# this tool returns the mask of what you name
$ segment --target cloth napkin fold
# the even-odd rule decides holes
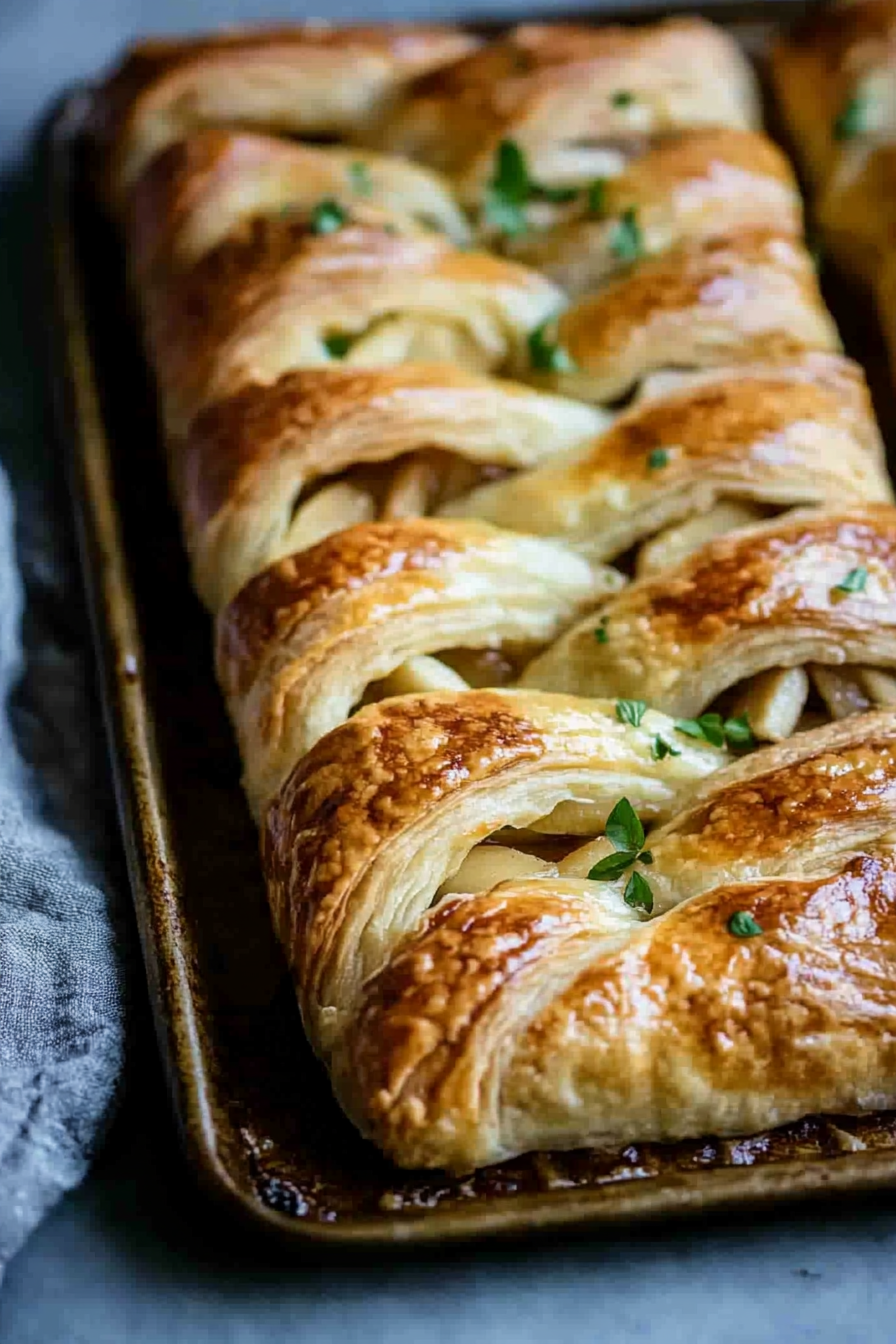
[[[47,390],[39,347],[23,338],[36,305],[32,245],[37,197],[27,176],[0,179],[0,452],[6,471],[0,471],[0,1270],[53,1203],[83,1177],[115,1106],[124,1058],[126,970],[133,955],[129,904],[100,718],[93,689],[93,665],[60,455],[49,431]]]

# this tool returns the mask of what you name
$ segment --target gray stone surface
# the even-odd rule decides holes
[[[888,1344],[896,1338],[896,1289],[892,1272],[896,1243],[896,1198],[885,1194],[861,1204],[815,1205],[811,1210],[560,1240],[539,1247],[481,1248],[420,1260],[340,1265],[286,1264],[271,1250],[254,1245],[203,1203],[179,1164],[148,1026],[141,1024],[132,1043],[128,1098],[103,1159],[85,1185],[64,1200],[10,1265],[0,1300],[0,1339],[5,1344],[276,1344],[295,1339],[358,1344],[465,1341],[571,1344],[660,1340],[696,1344],[818,1341],[825,1344]],[[56,468],[38,433],[40,407],[23,403],[40,395],[33,377],[21,381],[21,420],[11,399],[18,385],[23,300],[21,248],[29,195],[22,171],[29,125],[58,88],[104,63],[130,33],[195,28],[222,20],[265,14],[325,13],[331,17],[449,14],[451,3],[373,3],[367,8],[318,0],[306,7],[249,0],[0,0],[0,380],[5,414],[18,432],[0,446],[20,493],[40,487],[51,502]],[[466,0],[465,15],[520,12],[519,0]],[[64,805],[66,780],[52,783]]]

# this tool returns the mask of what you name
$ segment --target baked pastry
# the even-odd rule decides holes
[[[845,1112],[896,1104],[896,1049],[889,1026],[894,996],[896,864],[893,848],[896,725],[892,714],[869,716],[816,732],[712,776],[706,793],[694,799],[693,784],[710,762],[696,762],[691,741],[678,734],[681,754],[650,764],[652,741],[675,730],[665,717],[649,710],[638,728],[617,724],[599,703],[503,694],[473,691],[462,716],[456,699],[396,700],[364,711],[318,745],[300,765],[267,815],[263,844],[275,921],[293,966],[310,1039],[328,1064],[340,1101],[361,1129],[400,1164],[469,1170],[531,1148],[562,1147],[751,1132],[818,1110]],[[621,795],[660,821],[684,803],[688,811],[659,831],[649,867],[632,853],[625,871],[662,884],[664,911],[646,920],[615,884],[589,881],[574,854],[554,868],[435,898],[472,845],[503,825],[528,825],[571,796],[587,798],[590,826]],[[557,737],[555,713],[572,735]]]
[[[673,567],[634,583],[601,608],[601,642],[596,641],[594,618],[575,626],[525,669],[520,684],[580,695],[634,697],[682,718],[697,718],[724,692],[771,670],[809,668],[833,717],[869,707],[875,701],[896,705],[896,681],[879,670],[896,670],[896,507],[882,503],[848,511],[801,512],[714,538]],[[794,722],[771,736],[787,736],[797,726],[809,689],[800,703],[791,702]],[[760,715],[749,715],[755,731]]]
[[[428,163],[451,177],[465,206],[479,206],[501,141],[511,139],[521,147],[539,184],[566,187],[613,175],[651,139],[694,127],[749,129],[760,124],[760,105],[753,71],[736,43],[718,28],[699,18],[673,18],[648,27],[634,28],[524,23],[499,39],[407,86],[381,126],[373,125],[370,141],[390,151]]]
[[[532,1148],[741,1133],[819,1110],[864,1110],[896,1103],[896,1059],[886,1026],[896,983],[896,512],[863,373],[842,353],[803,239],[801,206],[787,161],[760,133],[752,68],[730,38],[702,20],[675,19],[640,29],[528,24],[487,43],[447,29],[290,33],[152,48],[125,64],[97,101],[105,188],[128,239],[130,276],[162,405],[170,474],[198,590],[216,618],[216,669],[237,733],[277,931],[293,973],[306,1029],[349,1116],[398,1163],[465,1170]],[[318,73],[358,72],[323,92]]]
[[[670,134],[649,145],[640,156],[629,159],[617,176],[595,177],[564,199],[543,199],[535,189],[523,204],[521,226],[512,231],[486,219],[480,223],[480,236],[512,257],[538,268],[573,297],[582,294],[629,268],[633,251],[650,257],[679,243],[701,241],[764,228],[782,236],[802,237],[802,205],[792,170],[780,150],[764,135],[743,130],[710,128]]]
[[[896,5],[892,0],[843,0],[820,11],[814,10],[775,48],[772,65],[776,92],[793,140],[816,195],[814,204],[824,243],[843,272],[871,286],[878,302],[883,329],[896,362],[893,260],[896,246]]]
[[[104,189],[109,200],[120,203],[151,159],[168,145],[205,126],[239,126],[311,138],[353,136],[395,96],[402,83],[476,48],[476,38],[453,27],[409,25],[344,28],[312,23],[292,27],[238,30],[192,40],[147,40],[132,46],[95,99],[92,132],[101,156]]]
[[[624,581],[615,571],[592,567],[575,552],[558,544],[476,523],[409,518],[399,523],[372,523],[343,530],[303,554],[288,556],[247,584],[220,616],[218,642],[218,670],[241,746],[247,793],[255,814],[260,817],[294,765],[318,739],[347,718],[372,683],[381,682],[384,696],[412,690],[467,689],[464,678],[426,656],[453,649],[499,651],[521,645],[529,654],[552,640],[583,608],[592,607]]]
[[[283,374],[272,384],[253,383],[196,417],[178,453],[180,491],[186,538],[199,594],[215,611],[272,561],[315,542],[339,527],[375,518],[427,514],[453,494],[477,484],[484,474],[534,466],[592,439],[610,418],[599,410],[511,382],[470,374],[451,364],[405,364],[379,371],[338,365]]]

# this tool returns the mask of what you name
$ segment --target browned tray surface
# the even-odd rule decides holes
[[[756,1138],[530,1156],[463,1179],[398,1171],[356,1135],[331,1098],[328,1083],[305,1042],[286,968],[269,924],[254,831],[240,791],[237,753],[213,676],[208,618],[192,594],[175,516],[168,501],[152,396],[127,305],[118,242],[93,203],[82,167],[80,136],[89,93],[70,95],[49,123],[45,147],[49,176],[53,298],[56,309],[54,362],[92,611],[122,824],[158,1033],[188,1156],[208,1186],[256,1222],[294,1241],[350,1245],[432,1241],[577,1223],[632,1219],[896,1184],[896,1113],[858,1119],[811,1119]],[[886,430],[896,402],[881,375],[881,355],[869,309],[829,291],[848,348],[866,363]],[[740,8],[738,25],[754,43],[768,37],[768,6]],[[773,13],[791,16],[795,6],[778,4]]]

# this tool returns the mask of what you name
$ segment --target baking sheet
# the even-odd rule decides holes
[[[47,124],[42,150],[47,176],[52,311],[49,327],[64,451],[77,513],[122,825],[156,1024],[187,1156],[206,1188],[254,1224],[302,1247],[423,1243],[491,1234],[519,1234],[552,1226],[650,1218],[896,1184],[896,1115],[809,1120],[742,1141],[707,1140],[670,1146],[633,1144],[620,1151],[532,1155],[461,1179],[399,1171],[359,1138],[331,1099],[326,1078],[304,1041],[292,987],[269,923],[254,831],[240,789],[237,750],[213,676],[209,619],[192,593],[177,524],[167,493],[153,398],[127,302],[119,243],[92,198],[83,155],[82,129],[91,94],[83,88],[66,97]],[[829,282],[827,295],[851,353],[866,364],[885,432],[895,410],[870,309]],[[798,5],[739,7],[736,24],[755,51],[768,39],[770,12],[789,19]]]

